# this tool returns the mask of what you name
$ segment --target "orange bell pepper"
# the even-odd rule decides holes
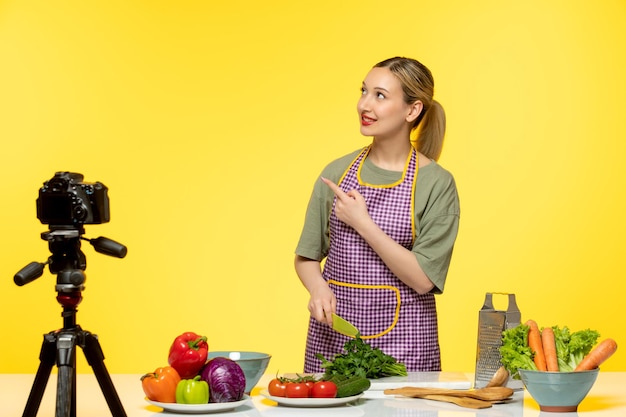
[[[149,400],[166,403],[176,403],[176,388],[181,379],[177,371],[171,366],[159,367],[152,373],[147,373],[141,377],[142,385],[144,392]]]

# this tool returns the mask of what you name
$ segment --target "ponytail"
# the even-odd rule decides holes
[[[432,100],[431,104],[419,122],[414,128],[417,132],[416,139],[416,149],[430,159],[437,161],[441,154],[445,135],[446,123],[445,111],[439,102]]]

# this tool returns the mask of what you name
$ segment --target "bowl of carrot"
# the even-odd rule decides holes
[[[531,396],[539,405],[541,411],[548,412],[576,412],[579,405],[586,396],[595,382],[600,368],[587,371],[559,372],[526,370],[522,369],[519,370],[520,375],[526,389]]]
[[[530,396],[538,403],[541,411],[552,412],[575,412],[582,401],[590,391],[597,378],[601,364],[617,350],[617,344],[612,338],[607,338],[598,343],[600,334],[595,330],[587,329],[571,332],[568,327],[551,326],[540,329],[535,321],[529,320],[525,323],[504,331],[500,350],[502,364],[514,378],[521,379]]]

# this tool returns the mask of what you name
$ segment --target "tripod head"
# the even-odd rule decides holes
[[[51,255],[46,262],[32,262],[20,270],[14,277],[15,285],[22,286],[33,281],[42,275],[47,264],[50,272],[57,275],[56,289],[58,293],[72,294],[73,304],[78,304],[75,300],[84,288],[86,263],[86,258],[81,249],[81,239],[90,242],[97,252],[124,259],[128,249],[123,245],[105,237],[90,239],[83,237],[85,224],[97,224],[109,221],[109,203],[106,186],[100,182],[92,183],[84,183],[82,174],[65,172],[57,172],[51,180],[45,182],[39,191],[37,202],[37,216],[42,223],[50,225],[48,231],[41,233],[41,238],[47,241]],[[68,297],[60,297],[64,300]]]
[[[48,265],[50,272],[57,275],[57,283],[56,288],[58,292],[70,292],[84,289],[86,258],[81,249],[81,240],[85,240],[92,244],[97,252],[123,259],[127,253],[127,247],[103,236],[93,239],[83,238],[84,228],[79,229],[67,228],[54,228],[41,234],[42,239],[48,241],[49,248],[52,254],[46,262],[32,262],[20,270],[14,277],[15,285],[22,286],[33,281],[42,275],[46,265]]]

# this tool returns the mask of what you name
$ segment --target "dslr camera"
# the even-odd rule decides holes
[[[84,224],[99,224],[109,222],[110,218],[108,188],[100,182],[90,183],[83,182],[83,175],[79,173],[63,172],[56,172],[54,177],[44,183],[40,189],[37,201],[37,217],[42,223],[57,226],[78,226]]]

